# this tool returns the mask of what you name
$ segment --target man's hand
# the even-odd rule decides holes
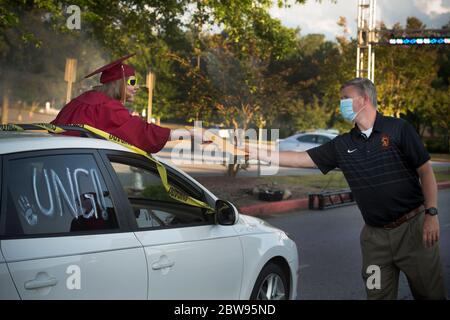
[[[240,148],[247,153],[249,159],[258,159],[263,161],[268,162],[272,165],[276,165],[284,167],[303,168],[316,168],[315,164],[307,152],[303,152],[285,151],[278,152],[277,150],[268,151],[263,149],[258,149],[258,148],[247,143],[245,143],[244,147]]]
[[[439,221],[437,216],[431,216],[427,214],[425,214],[425,219],[423,227],[423,241],[424,245],[427,249],[432,247],[438,242],[439,238]]]

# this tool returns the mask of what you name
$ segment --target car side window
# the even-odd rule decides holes
[[[6,235],[12,236],[50,234],[61,234],[70,232],[108,230],[119,228],[116,215],[109,191],[93,156],[89,154],[40,156],[8,160],[8,175],[6,185],[7,198]]]
[[[296,139],[300,142],[305,143],[316,143],[316,136],[314,135],[304,135],[299,137]]]
[[[133,165],[115,160],[111,160],[111,164],[120,182],[133,210],[137,225],[139,229],[150,228],[179,227],[212,223],[211,216],[207,214],[205,209],[191,206],[180,202],[170,197],[167,193],[156,169],[144,168],[137,165]],[[168,178],[169,183],[177,187],[191,197],[198,198],[194,193],[190,192],[188,187],[173,179],[169,175]]]
[[[111,162],[113,168],[117,175],[128,198],[134,198],[158,201],[175,202],[167,193],[158,175],[151,171],[143,169],[139,167],[117,162]]]
[[[328,142],[332,140],[331,139],[327,137],[323,136],[317,136],[317,143],[319,144],[323,144]]]

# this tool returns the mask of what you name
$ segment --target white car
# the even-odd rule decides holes
[[[299,152],[307,150],[321,145],[330,141],[335,138],[338,134],[334,131],[316,131],[314,132],[302,133],[298,133],[289,137],[284,139],[280,139],[277,143],[277,147],[279,151],[295,151]]]
[[[231,203],[217,199],[213,194],[184,172],[165,164],[169,183],[216,209],[215,213],[208,215],[204,209],[183,204],[168,197],[153,163],[147,159],[115,143],[98,139],[25,132],[20,133],[0,132],[0,177],[1,181],[0,220],[0,299],[296,299],[299,263],[296,244],[283,232],[256,218],[239,214]]]

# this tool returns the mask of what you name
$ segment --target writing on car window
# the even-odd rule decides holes
[[[55,233],[88,230],[116,228],[117,224],[111,198],[94,159],[89,155],[62,155],[12,160],[9,165],[12,172],[17,174],[10,174],[8,180],[8,221],[17,225],[15,229],[20,233],[26,234],[45,233]]]

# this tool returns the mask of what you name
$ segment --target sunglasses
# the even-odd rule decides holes
[[[132,86],[136,86],[137,84],[137,79],[134,77],[130,77],[127,81],[127,85]]]

